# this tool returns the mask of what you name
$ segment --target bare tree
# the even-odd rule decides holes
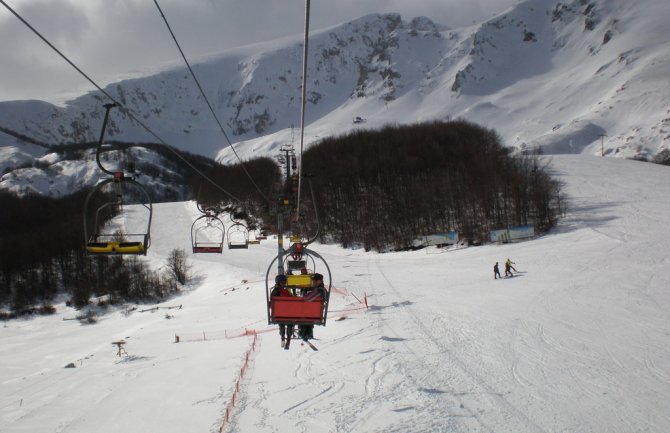
[[[191,265],[186,262],[186,252],[182,249],[173,249],[169,254],[166,263],[170,277],[180,284],[184,285],[190,278]]]

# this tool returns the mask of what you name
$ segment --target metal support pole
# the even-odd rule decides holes
[[[277,213],[278,220],[277,224],[278,240],[278,259],[277,257],[278,265],[278,274],[285,274],[283,263],[283,256],[284,252],[283,243],[283,210],[280,208]]]

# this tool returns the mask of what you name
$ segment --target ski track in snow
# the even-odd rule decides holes
[[[452,383],[456,380],[469,391],[458,396],[459,407],[464,409],[487,431],[500,431],[502,426],[506,430],[513,431],[546,432],[536,424],[520,410],[508,401],[462,359],[436,337],[434,333],[414,311],[408,301],[398,302],[403,311],[409,315],[413,323],[423,337],[430,341],[438,353],[448,358],[447,363],[461,371],[450,370],[444,383]],[[376,266],[385,283],[386,287],[392,291],[396,299],[403,299],[401,292],[386,275],[378,260]],[[431,382],[435,379],[434,375],[442,372],[440,368],[426,366],[431,373]],[[414,362],[421,363],[424,359],[423,355],[412,352],[415,358]],[[438,379],[438,383],[443,382]]]
[[[0,430],[7,433],[38,431],[76,433],[220,431],[250,337],[224,338],[225,332],[256,329],[258,339],[225,432],[411,432],[490,433],[548,432],[615,433],[670,431],[670,335],[667,215],[670,211],[670,172],[668,168],[627,161],[571,156],[553,158],[572,202],[557,229],[530,242],[460,249],[433,255],[429,251],[377,254],[325,245],[313,246],[332,267],[337,291],[332,293],[328,327],[315,327],[317,353],[296,339],[289,350],[280,349],[277,327],[267,327],[264,274],[277,251],[273,239],[245,250],[189,257],[197,279],[180,297],[158,305],[184,304],[168,321],[162,313],[109,311],[93,326],[62,320],[78,313],[60,304],[57,316],[7,322],[0,334]],[[193,203],[156,204],[152,247],[146,259],[158,268],[172,248],[191,249],[187,230],[197,213]],[[496,282],[491,275],[492,264],[511,256],[523,274]],[[125,338],[130,356],[119,360],[109,342]],[[173,343],[175,334],[211,336],[210,340]],[[369,310],[355,309],[363,295],[368,297]],[[67,362],[75,362],[77,369],[62,369]],[[611,179],[604,187],[601,178]]]

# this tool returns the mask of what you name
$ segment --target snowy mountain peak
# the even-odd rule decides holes
[[[584,153],[631,158],[648,158],[667,148],[670,142],[670,111],[667,107],[670,85],[666,77],[670,62],[669,29],[663,20],[670,7],[664,0],[648,0],[643,7],[629,0],[526,0],[483,23],[453,30],[422,16],[405,22],[399,14],[371,14],[345,24],[311,33],[309,44],[305,144],[362,126],[351,119],[363,118],[367,129],[391,123],[411,123],[429,120],[463,118],[497,130],[510,147],[547,153]],[[151,75],[110,84],[105,89],[169,145],[198,154],[214,157],[225,163],[238,162],[230,149],[229,137],[241,159],[275,154],[281,144],[295,142],[295,128],[299,127],[303,36],[238,48],[191,64],[226,133],[224,137],[185,66],[174,68]],[[60,107],[37,101],[0,102],[0,128],[45,144],[97,141],[105,96],[89,92]],[[157,141],[140,126],[118,111],[114,112],[108,133],[111,139],[126,141]]]

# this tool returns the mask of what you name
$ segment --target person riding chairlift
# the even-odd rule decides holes
[[[286,286],[287,282],[287,276],[280,274],[275,277],[275,285],[271,292],[271,296],[288,297],[294,296]],[[288,325],[288,330],[286,324],[279,324],[279,332],[281,339],[281,344],[284,348],[287,341],[289,342],[294,331],[294,325]]]
[[[306,301],[327,300],[327,292],[324,286],[323,275],[318,273],[314,273],[311,278],[311,287],[302,290],[302,296]],[[313,339],[313,332],[314,324],[304,324],[299,326],[298,334],[304,340]]]

